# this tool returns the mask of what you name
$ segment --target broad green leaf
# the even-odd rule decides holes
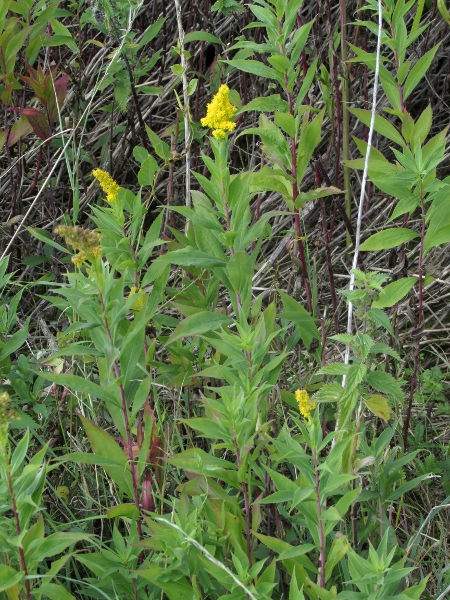
[[[376,390],[384,394],[388,394],[394,397],[401,402],[403,401],[403,392],[401,386],[391,374],[379,370],[369,371],[366,379],[367,383]]]
[[[393,248],[413,239],[420,237],[419,233],[405,228],[390,228],[370,236],[360,247],[360,251],[378,251]]]
[[[14,474],[22,465],[26,456],[28,449],[30,433],[28,428],[25,433],[15,449],[11,459],[11,474]]]
[[[167,573],[165,568],[150,564],[146,567],[135,572],[137,576],[152,583],[152,586],[159,587],[170,600],[192,600],[194,596],[191,583],[184,577],[178,578],[176,582],[163,581],[161,576]]]
[[[321,132],[322,124],[325,113],[325,109],[322,109],[311,122],[308,118],[308,113],[305,113],[303,117],[303,122],[300,128],[300,139],[298,143],[297,154],[297,182],[300,187],[304,176],[312,156],[321,139]]]
[[[248,292],[251,285],[253,273],[253,259],[245,252],[240,251],[234,254],[230,259],[227,266],[227,271],[229,279],[233,287],[234,291],[242,294]]]
[[[313,395],[312,399],[314,403],[338,402],[341,398],[344,391],[342,385],[333,382],[324,385]]]
[[[386,503],[392,502],[401,498],[404,494],[418,486],[421,481],[429,475],[425,474],[414,478],[397,488],[385,499]]]
[[[168,253],[158,258],[158,262],[166,262],[182,266],[193,266],[202,268],[225,267],[226,265],[226,261],[212,256],[206,253],[191,247],[186,247]]]
[[[283,82],[283,80],[279,73],[274,69],[267,66],[258,61],[246,59],[237,59],[235,60],[224,60],[224,62],[235,68],[240,70],[263,78],[277,80],[281,85]]]
[[[313,339],[321,340],[320,334],[313,318],[305,308],[287,294],[280,292],[280,294],[284,307],[284,312],[279,315],[280,318],[293,322],[299,330],[300,336],[306,347],[309,348]]]
[[[21,581],[24,577],[24,573],[15,571],[14,569],[4,564],[0,564],[0,593],[11,588]]]
[[[289,113],[285,112],[281,112],[277,111],[275,114],[275,121],[276,125],[282,129],[290,138],[296,138],[296,126],[294,116]]]
[[[173,157],[169,145],[160,138],[151,128],[146,125],[146,129],[147,135],[154,149],[156,154],[161,158],[167,161],[171,160]]]
[[[262,170],[254,172],[250,187],[251,192],[272,191],[280,193],[283,197],[292,199],[292,184],[288,177],[283,172],[278,169],[273,169],[265,165]]]
[[[192,31],[184,35],[184,42],[187,43],[195,41],[200,41],[213,43],[223,45],[225,44],[216,36],[210,33],[203,31]]]
[[[33,371],[43,378],[62,386],[64,386],[75,392],[84,393],[103,400],[107,402],[114,402],[115,400],[114,396],[95,383],[82,377],[69,374],[58,374],[47,372]]]
[[[288,112],[289,108],[287,101],[281,98],[280,94],[273,94],[266,97],[259,97],[254,99],[244,106],[239,110],[239,114],[245,112],[251,111],[266,112]]]
[[[448,243],[450,240],[450,224],[443,227],[432,232],[427,232],[424,239],[423,256],[425,257],[431,249],[439,245]]]
[[[166,344],[170,344],[181,338],[189,336],[197,336],[221,328],[222,326],[231,324],[234,321],[226,315],[208,311],[203,311],[192,315],[181,321],[175,329]]]
[[[366,400],[366,404],[369,409],[372,413],[385,421],[389,420],[391,416],[391,411],[385,397],[377,394],[373,394]]]
[[[414,90],[429,68],[434,57],[438,49],[440,44],[438,44],[422,56],[412,68],[408,75],[403,87],[403,95],[405,101],[408,97]]]
[[[75,596],[74,596],[67,590],[61,585],[54,583],[44,583],[36,590],[47,598],[51,600],[76,600]]]
[[[140,518],[140,513],[134,504],[122,504],[114,506],[106,511],[108,518],[124,517],[129,518],[135,520]]]
[[[118,461],[111,457],[100,456],[92,453],[82,452],[76,452],[70,453],[57,457],[53,460],[60,462],[71,462],[83,464],[94,465],[105,467],[118,467],[122,468],[123,460]]]
[[[56,532],[44,538],[33,541],[28,548],[28,557],[32,560],[40,562],[46,558],[54,556],[61,553],[70,546],[80,541],[85,541],[90,540],[92,536],[86,534],[67,532]]]
[[[26,340],[28,335],[29,321],[30,319],[28,318],[23,328],[14,333],[9,340],[5,343],[0,352],[0,362],[11,355],[17,350],[24,344]]]
[[[418,279],[411,277],[406,277],[387,285],[380,294],[379,299],[373,302],[372,307],[375,308],[382,308],[391,307],[404,298],[416,283]]]
[[[374,130],[402,147],[406,144],[405,143],[402,137],[395,127],[387,120],[379,115],[375,115]],[[371,120],[371,111],[363,109],[349,109],[349,111],[361,121],[365,126],[370,126]]]
[[[154,157],[149,154],[142,163],[138,173],[138,181],[141,186],[147,186],[153,184],[155,175],[159,169],[158,164]]]
[[[113,460],[121,466],[116,467],[104,466],[106,472],[117,485],[121,491],[132,498],[133,492],[131,477],[131,472],[128,458],[115,440],[106,431],[92,423],[90,420],[80,415],[79,417],[82,422],[93,451],[98,456]]]
[[[149,154],[147,150],[141,146],[135,146],[133,149],[133,154],[134,158],[138,161],[138,163],[142,164],[146,158],[148,158]]]
[[[142,39],[139,41],[138,48],[142,47],[151,41],[157,36],[165,22],[168,17],[165,17],[150,25],[144,33]]]

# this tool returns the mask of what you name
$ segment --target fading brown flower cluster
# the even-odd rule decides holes
[[[7,443],[8,429],[9,425],[12,420],[18,419],[17,413],[10,407],[9,396],[7,392],[0,393],[0,445],[4,447]]]
[[[54,231],[59,235],[65,239],[66,243],[73,247],[78,253],[72,258],[72,262],[79,268],[86,262],[91,263],[97,258],[102,257],[101,236],[99,233],[76,226],[77,227],[65,226],[60,226]]]

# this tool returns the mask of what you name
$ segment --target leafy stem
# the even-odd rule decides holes
[[[409,395],[407,412],[403,432],[404,447],[407,448],[407,440],[409,427],[411,418],[412,404],[418,380],[419,367],[420,339],[420,332],[423,326],[424,315],[423,304],[423,259],[424,241],[426,230],[425,208],[424,201],[423,182],[421,182],[420,187],[421,225],[421,233],[419,251],[418,276],[419,276],[418,287],[419,304],[418,311],[418,323],[414,349],[414,360],[413,375]]]
[[[137,470],[134,462],[133,451],[133,446],[131,436],[131,431],[124,388],[120,380],[120,368],[117,359],[115,359],[113,364],[114,374],[119,383],[118,383],[125,428],[127,452],[130,464],[134,501],[135,506],[140,513],[140,508],[138,488]],[[101,308],[105,330],[109,341],[112,345],[113,341],[106,314],[102,293],[99,290]],[[142,541],[143,537],[141,521],[137,518],[137,529],[140,541]]]

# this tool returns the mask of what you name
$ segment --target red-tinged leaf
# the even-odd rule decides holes
[[[67,93],[68,81],[69,78],[68,75],[63,75],[57,79],[54,84],[54,92],[56,92],[56,97],[59,110],[61,110]],[[51,124],[57,117],[58,115],[58,110],[55,103],[55,112],[49,111],[49,116]]]
[[[33,108],[26,108],[21,111],[22,115],[26,117],[34,132],[38,137],[44,141],[51,137],[51,131],[49,123],[46,115],[38,110]]]
[[[13,146],[20,139],[26,136],[32,131],[32,127],[26,117],[21,117],[11,128],[9,135],[7,139],[7,143],[8,147]]]
[[[0,131],[0,149],[2,149],[5,142],[7,138],[9,132],[9,128],[4,131]]]

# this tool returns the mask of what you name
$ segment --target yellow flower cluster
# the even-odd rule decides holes
[[[311,402],[309,395],[307,391],[298,389],[295,393],[295,398],[298,404],[299,409],[300,413],[305,419],[309,419],[311,415],[311,411],[316,407],[315,403]]]
[[[79,268],[86,262],[92,262],[97,258],[102,257],[101,236],[99,233],[79,227],[61,226],[54,231],[59,235],[64,238],[66,242],[79,252],[72,258],[72,262]]]
[[[120,187],[117,183],[107,172],[100,169],[95,169],[92,173],[94,177],[98,180],[102,189],[106,195],[106,200],[110,203],[116,202]]]
[[[237,125],[230,120],[238,109],[229,102],[229,87],[226,85],[222,85],[212,100],[207,106],[207,112],[206,117],[202,118],[201,121],[202,126],[213,128],[213,136],[217,139],[225,139],[227,131],[233,131]]]

